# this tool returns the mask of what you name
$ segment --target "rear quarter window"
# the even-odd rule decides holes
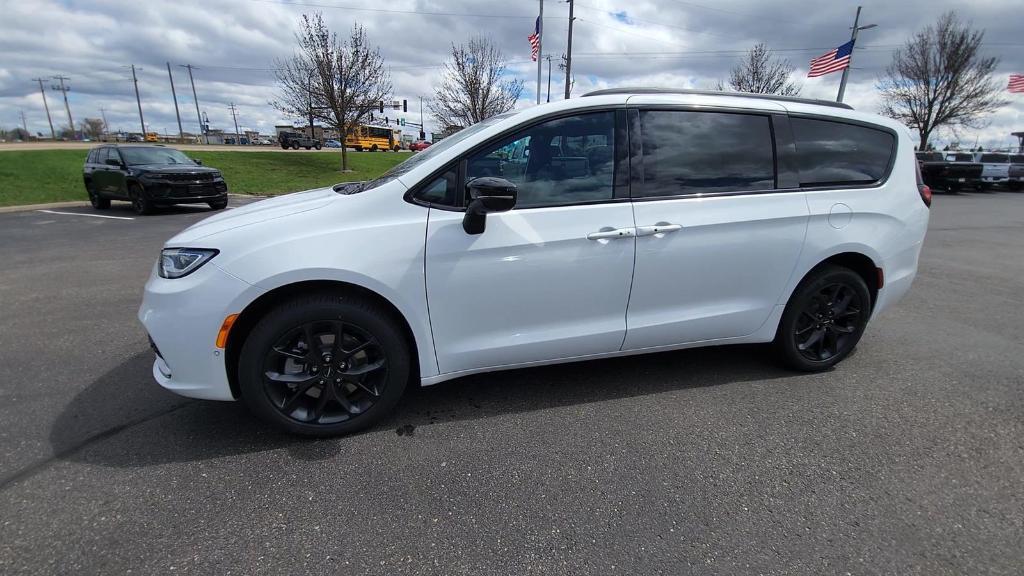
[[[830,120],[793,117],[790,121],[794,135],[801,186],[833,186],[874,184],[886,178],[895,150],[895,135],[882,129]]]

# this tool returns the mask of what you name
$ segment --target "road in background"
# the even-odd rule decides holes
[[[472,376],[408,394],[391,419],[363,434],[316,442],[277,434],[255,422],[239,404],[187,400],[161,390],[151,378],[152,355],[135,316],[144,284],[164,239],[209,213],[188,207],[127,221],[35,212],[0,214],[0,323],[0,574],[104,573],[327,574],[627,574],[846,573],[945,574],[1018,573],[1024,562],[1024,443],[1024,194],[937,195],[918,277],[909,297],[870,326],[857,352],[829,374],[796,374],[775,368],[762,347],[720,347]],[[103,214],[133,218],[125,205]]]

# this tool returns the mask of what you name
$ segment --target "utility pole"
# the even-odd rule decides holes
[[[538,48],[537,68],[536,103],[539,105],[541,101],[541,95],[542,59],[540,56],[543,54],[543,18],[544,0],[539,0],[539,16],[537,22]]]
[[[547,61],[548,65],[547,86],[547,97],[546,101],[550,103],[551,87],[551,60],[552,58],[550,54],[545,57]]]
[[[141,101],[139,93],[136,73],[136,69],[134,64],[131,65],[132,74],[132,78],[136,96],[139,115],[142,132],[143,139],[145,139],[146,131],[141,105]]]
[[[425,129],[423,113],[423,96],[418,96],[419,100],[420,118],[420,125],[419,140],[425,140]]]
[[[20,110],[21,119],[22,119],[23,128],[27,136],[28,134],[29,136],[28,132],[26,119],[25,114],[23,110]]]
[[[62,92],[68,118],[73,140],[77,139],[73,121],[67,96],[67,92],[71,89],[65,86],[64,81],[70,79],[61,75],[52,77],[60,81],[59,86],[52,86],[53,89],[58,90]]]
[[[209,137],[208,132],[205,127],[200,112],[192,71],[194,67],[190,64],[178,65],[187,69],[188,71],[189,77],[193,94],[194,101],[201,134],[205,135],[205,143],[209,145]]]
[[[236,105],[232,102],[229,106],[233,119],[235,128],[235,144],[240,145],[241,138],[239,132],[237,120],[237,110]]]
[[[172,92],[172,96],[174,103],[177,121],[179,129],[179,141],[184,140],[182,127],[179,109],[176,97],[176,93],[173,81],[173,78],[169,62],[166,63]]]
[[[843,100],[849,72],[853,61],[853,50],[855,45],[851,49],[849,64],[843,70],[842,76],[837,98],[837,102],[842,102]],[[864,26],[858,26],[859,22],[859,18],[861,11],[861,6],[857,6],[854,24],[852,28],[851,41],[854,45],[860,30],[866,30],[877,26],[876,24],[872,24]]]
[[[566,69],[565,76],[565,99],[570,99],[571,82],[570,84],[571,74],[572,40],[573,25],[574,19],[574,0],[568,0],[569,6],[568,40],[567,45]]]
[[[56,137],[48,107],[47,101],[45,95],[45,91],[43,85],[43,78],[37,78],[31,80],[38,82],[40,90],[42,95],[44,106],[46,113],[51,133],[52,140],[56,140]]]
[[[101,115],[103,122],[104,128],[104,132],[105,134],[109,134],[110,130],[109,129],[109,125],[106,118],[105,113],[105,109],[104,107],[100,107]]]

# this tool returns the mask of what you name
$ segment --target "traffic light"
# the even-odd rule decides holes
[[[403,99],[402,103],[403,111],[404,112],[408,112],[408,104],[406,99]]]

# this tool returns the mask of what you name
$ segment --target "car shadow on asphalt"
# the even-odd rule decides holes
[[[147,349],[136,354],[92,383],[72,399],[52,425],[49,437],[55,460],[68,460],[111,467],[141,467],[178,462],[194,461],[286,448],[293,458],[305,460],[329,459],[345,449],[347,439],[311,440],[276,432],[252,417],[241,403],[191,400],[174,395],[158,387],[151,377],[152,355]],[[469,376],[432,386],[409,390],[391,415],[365,433],[411,434],[419,427],[605,401],[704,387],[795,377],[794,373],[776,367],[767,347],[746,345],[705,348],[514,370]]]

